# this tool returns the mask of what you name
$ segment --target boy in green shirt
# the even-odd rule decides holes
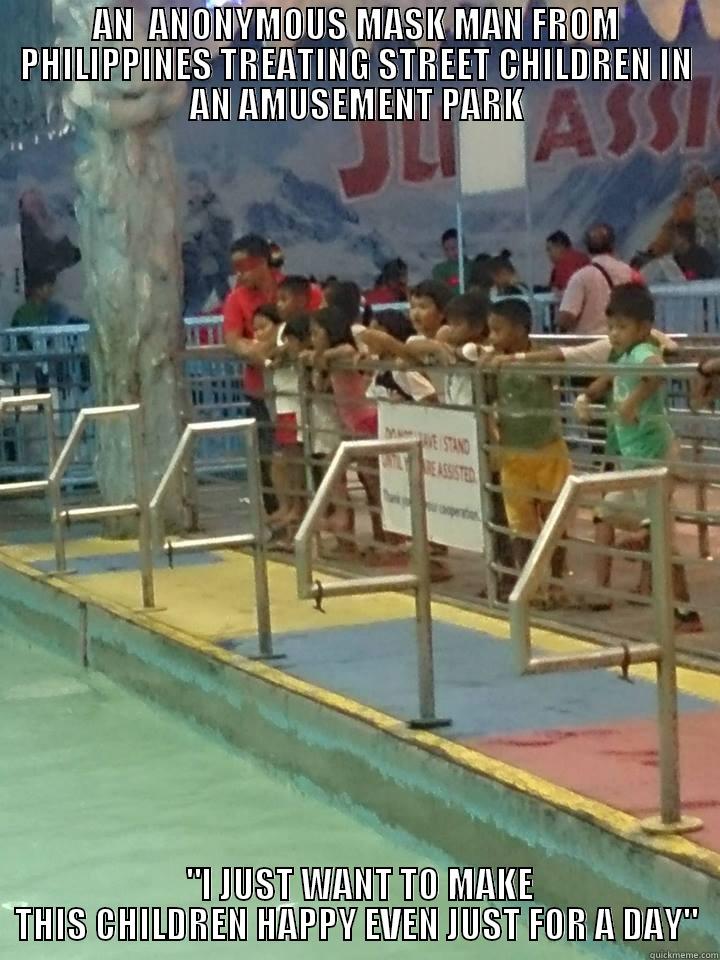
[[[499,451],[501,489],[518,569],[523,567],[549,513],[570,472],[570,459],[562,433],[556,398],[551,378],[505,367],[497,375],[497,435]],[[510,297],[492,304],[489,319],[490,341],[497,354],[531,354],[530,332],[532,325],[532,314],[528,303],[522,298]],[[564,576],[566,548],[560,546],[554,553],[550,563],[553,582],[544,598],[536,598],[535,604],[551,608],[564,605],[567,599],[557,581]]]
[[[623,369],[645,365],[649,367],[663,365],[661,351],[650,340],[655,317],[653,298],[647,288],[638,284],[623,284],[613,289],[607,311],[610,341],[617,358],[615,365],[617,371],[611,378],[595,382],[590,389],[594,399],[612,382],[613,435],[621,460],[621,469],[635,469],[669,462],[674,458],[675,440],[665,409],[664,380],[658,376],[646,376]],[[615,528],[648,529],[646,494],[639,491],[622,491],[608,494],[596,518],[595,543],[609,549],[615,545]],[[678,605],[675,610],[676,632],[701,632],[703,627],[698,613],[688,607],[689,593],[684,567],[677,563],[673,568],[673,590]],[[606,552],[598,556],[597,565],[598,586],[607,588],[610,582],[612,559]],[[649,591],[648,569],[645,563],[641,592]]]
[[[445,284],[454,293],[459,293],[459,277],[460,271],[458,234],[456,229],[450,228],[443,233],[441,243],[445,258],[442,262],[435,265],[432,271],[432,280]],[[467,279],[472,264],[468,259],[464,257],[464,274]]]

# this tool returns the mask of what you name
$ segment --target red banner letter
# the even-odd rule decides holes
[[[356,129],[360,132],[362,153],[359,163],[353,167],[342,168],[338,172],[346,199],[354,199],[380,192],[386,184],[390,174],[391,166],[389,144],[390,124],[379,121],[367,121],[356,124]]]
[[[665,153],[674,144],[679,132],[679,124],[673,105],[673,97],[677,88],[676,84],[669,82],[663,82],[655,85],[648,97],[648,103],[655,126],[655,132],[649,144],[652,149],[659,153]]]
[[[688,106],[688,119],[686,141],[686,149],[704,149],[706,145],[708,132],[708,122],[710,103],[710,96],[712,85],[712,77],[703,75],[694,77],[690,86],[690,94]]]
[[[574,149],[580,158],[596,157],[596,150],[591,133],[578,93],[573,87],[569,89],[557,89],[553,94],[547,115],[545,126],[541,134],[535,157],[535,162],[545,162],[559,149]]]
[[[635,87],[626,83],[620,83],[613,87],[606,100],[606,110],[613,127],[613,137],[607,148],[610,153],[618,157],[625,155],[637,140],[637,125],[630,109],[630,102],[635,92]]]
[[[421,146],[422,128],[420,120],[411,120],[402,122],[402,177],[404,181],[415,184],[432,180],[438,169],[438,162],[428,162],[421,157]]]

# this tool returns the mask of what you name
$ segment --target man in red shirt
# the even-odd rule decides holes
[[[248,234],[235,241],[231,248],[231,261],[236,283],[223,304],[223,332],[226,346],[245,363],[243,374],[243,389],[248,402],[248,414],[257,421],[258,426],[264,506],[267,513],[276,512],[278,504],[272,488],[270,467],[273,450],[273,430],[269,411],[265,398],[264,374],[263,368],[248,362],[254,337],[253,316],[258,307],[275,302],[277,295],[277,276],[271,265],[271,247],[267,240],[257,235]]]
[[[585,266],[590,262],[589,256],[583,252],[573,248],[569,236],[563,231],[558,230],[549,236],[546,241],[546,250],[552,265],[552,270],[550,278],[550,286],[552,290],[564,291],[571,277],[576,271]]]
[[[378,306],[407,301],[407,290],[408,270],[407,265],[403,260],[398,258],[385,264],[375,287],[364,294],[365,303],[371,306]]]

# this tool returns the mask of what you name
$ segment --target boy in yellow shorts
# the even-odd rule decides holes
[[[497,381],[497,423],[500,452],[501,487],[509,526],[514,538],[515,564],[521,568],[527,560],[533,544],[570,472],[571,463],[562,432],[552,383],[549,378],[508,367],[499,370]],[[532,315],[528,303],[524,299],[510,297],[493,303],[489,317],[490,341],[497,354],[514,354],[518,360],[532,351],[530,338]],[[554,579],[562,578],[565,567],[565,548],[559,548],[553,555],[550,568]],[[562,602],[562,591],[552,584],[547,600],[550,607]]]

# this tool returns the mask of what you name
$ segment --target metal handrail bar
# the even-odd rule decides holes
[[[620,666],[625,676],[631,664],[655,662],[657,672],[660,784],[660,815],[641,821],[642,828],[649,833],[684,833],[699,829],[703,821],[681,815],[676,661],[672,580],[671,474],[666,467],[597,475],[569,476],[530,554],[527,562],[509,598],[509,614],[511,637],[515,647],[518,668],[521,674],[540,674]],[[644,490],[648,492],[651,539],[652,594],[657,642],[610,647],[601,651],[546,657],[532,657],[530,622],[530,602],[535,593],[581,495],[589,491],[597,494],[622,490]]]
[[[58,572],[67,572],[64,526],[74,520],[90,521],[129,516],[138,516],[138,537],[143,608],[155,607],[151,533],[145,482],[145,468],[143,444],[142,409],[140,404],[125,405],[84,408],[80,411],[48,477],[48,489],[52,506],[56,567]],[[61,489],[62,479],[70,464],[73,454],[87,424],[92,421],[122,418],[127,417],[130,432],[135,500],[129,504],[118,504],[95,507],[80,507],[63,509]]]
[[[51,393],[20,395],[0,397],[0,419],[4,410],[15,410],[21,414],[25,406],[41,407],[44,415],[49,467],[51,470],[57,460],[57,446],[55,432],[53,399]],[[48,478],[42,480],[28,481],[19,481],[0,485],[0,495],[7,496],[15,494],[22,494],[48,491]]]
[[[161,540],[161,506],[172,482],[180,469],[185,476],[189,470],[187,462],[190,449],[196,436],[237,432],[244,436],[247,447],[247,472],[250,510],[253,526],[253,533],[193,539],[183,538],[167,541],[164,548],[171,566],[174,554],[242,546],[252,546],[255,587],[256,612],[259,644],[259,659],[271,660],[285,657],[273,652],[269,591],[259,456],[257,421],[247,418],[187,424],[166,469],[150,502],[150,512],[154,542]]]
[[[432,631],[429,555],[422,444],[419,439],[373,440],[343,441],[338,448],[296,534],[294,541],[298,598],[314,599],[320,610],[323,597],[344,596],[405,590],[412,590],[415,598],[418,671],[419,717],[408,722],[411,727],[426,729],[449,725],[451,721],[436,717]],[[412,573],[358,578],[328,583],[313,579],[312,542],[338,480],[345,472],[351,461],[363,456],[380,456],[392,453],[407,454],[411,518],[412,554]]]

